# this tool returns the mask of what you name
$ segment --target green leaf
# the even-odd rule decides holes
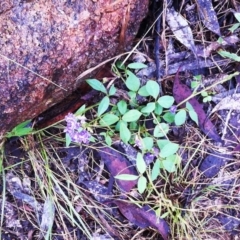
[[[233,11],[235,12],[233,12],[235,17],[238,21],[239,23],[240,21],[240,13]]]
[[[85,104],[83,105],[76,111],[75,115],[77,116],[81,115],[85,112],[86,106]]]
[[[146,90],[148,91],[149,95],[156,99],[158,97],[160,90],[159,84],[155,81],[151,80],[148,80],[146,86]]]
[[[153,147],[153,138],[151,137],[146,137],[142,139],[143,145],[144,150],[146,150],[150,151]]]
[[[151,102],[146,105],[146,106],[141,109],[141,112],[144,113],[150,113],[154,111],[155,109],[155,103],[153,102]]]
[[[143,174],[146,170],[147,167],[145,162],[141,153],[139,153],[137,154],[136,165],[137,169],[139,172],[139,173]]]
[[[159,106],[160,105],[164,108],[169,108],[173,105],[174,101],[174,98],[171,96],[166,95],[161,97],[158,99]]]
[[[116,67],[119,69],[124,70],[126,69],[124,65],[124,63],[123,65],[121,61],[117,61],[116,63]]]
[[[187,114],[186,116],[186,110],[182,109],[175,115],[175,117],[174,121],[175,119],[175,123],[178,127],[179,126],[185,123],[186,119]]]
[[[237,54],[228,52],[228,51],[219,50],[218,53],[224,58],[228,58],[233,60],[237,62],[240,62],[240,58]]]
[[[174,122],[175,114],[170,113],[172,112],[168,112],[163,115],[163,119],[168,123],[173,123]]]
[[[198,125],[199,125],[198,118],[198,117],[197,113],[193,110],[191,110],[190,112],[189,110],[189,115],[192,120]]]
[[[14,128],[13,127],[12,131],[7,133],[6,136],[8,138],[16,136],[19,137],[26,135],[31,133],[33,129],[31,127],[27,127],[31,121],[32,120],[29,120],[25,121],[21,123]]]
[[[99,80],[95,79],[90,79],[85,81],[94,89],[98,91],[100,91],[106,94],[107,94],[107,91],[104,85]]]
[[[168,134],[169,129],[169,125],[165,123],[160,123],[156,125],[154,129],[154,137],[161,137],[166,136],[167,132]]]
[[[205,97],[209,95],[208,94],[206,91],[202,91],[204,92],[201,92],[201,96]]]
[[[135,109],[131,109],[133,110],[130,110],[123,115],[122,119],[126,122],[133,122],[138,120],[142,114],[142,113]]]
[[[233,27],[231,27],[227,29],[232,33],[237,29],[239,28],[240,24],[240,23],[237,23],[232,26]]]
[[[105,96],[101,101],[98,107],[98,114],[96,115],[100,116],[108,109],[110,102],[110,100],[108,96]]]
[[[176,170],[176,163],[177,159],[176,155],[171,155],[161,162],[164,169],[166,170],[170,173],[175,172]]]
[[[129,141],[131,137],[131,133],[129,129],[128,128],[126,123],[122,121],[120,121],[120,130],[119,128],[120,132],[120,136],[121,140],[125,143],[129,143],[127,142]]]
[[[156,103],[155,107],[155,111],[154,111],[156,115],[161,115],[163,111],[163,107],[161,106],[157,103]]]
[[[142,194],[145,190],[147,186],[147,180],[144,176],[140,176],[142,177],[139,177],[137,186],[138,188],[139,193]]]
[[[100,123],[101,126],[109,126],[115,123],[119,120],[119,117],[113,114],[105,114],[102,118],[99,123]]]
[[[130,63],[127,67],[131,69],[140,69],[147,68],[147,65],[144,64],[139,62],[134,62],[136,63]]]
[[[111,96],[115,95],[116,91],[116,89],[114,85],[114,84],[110,87],[109,92],[109,96]]]
[[[129,181],[136,180],[140,177],[139,176],[128,174],[120,174],[114,177],[116,178],[116,179]]]
[[[159,139],[161,140],[157,140],[157,144],[160,150],[162,150],[164,146],[168,144],[170,141],[166,139]]]
[[[140,85],[140,81],[138,77],[134,74],[131,71],[127,70],[128,78],[127,76],[126,82],[125,82],[128,89],[135,92],[139,89]]]
[[[146,88],[146,85],[145,85],[141,87],[138,92],[139,95],[144,97],[148,97],[149,95],[149,94]]]
[[[186,102],[186,108],[190,111],[194,111],[194,109],[192,105],[191,106],[190,102]]]
[[[151,179],[152,181],[156,180],[159,175],[160,171],[160,163],[159,159],[157,159],[154,164],[151,172]]]
[[[105,141],[109,147],[110,146],[112,145],[112,140],[110,136],[108,135],[106,135],[105,137]]]
[[[72,140],[71,139],[70,135],[67,133],[66,132],[65,137],[66,147],[70,147],[69,146]]]
[[[170,142],[168,143],[161,149],[160,153],[160,157],[165,158],[174,154],[178,151],[179,147],[179,144],[174,143]]]
[[[127,103],[123,100],[122,100],[118,102],[117,105],[119,111],[122,115],[126,113],[127,109]]]

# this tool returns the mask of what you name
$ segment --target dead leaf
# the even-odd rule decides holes
[[[167,11],[166,19],[168,24],[172,31],[174,35],[183,45],[189,49],[195,54],[195,46],[191,29],[188,24],[188,23],[184,17],[179,13],[174,10],[174,8],[168,8]]]
[[[168,238],[169,231],[169,227],[165,220],[161,219],[162,218],[157,218],[156,213],[147,205],[146,205],[141,208],[137,206],[133,203],[125,202],[126,201],[115,200],[114,202],[119,208],[119,209],[124,216],[132,223],[142,228],[152,227],[153,228],[157,229],[158,231],[162,236],[164,240],[167,240]]]
[[[240,110],[240,93],[236,93],[234,94],[233,94],[224,98],[215,106],[211,112],[211,114],[217,111],[225,109],[232,110]]]
[[[198,120],[200,129],[208,136],[214,140],[216,141],[220,141],[221,139],[216,130],[215,127],[212,122],[208,119],[203,109],[203,106],[197,101],[195,97],[194,97],[189,100],[189,101],[191,105],[192,105],[198,116]],[[179,69],[175,77],[173,89],[173,93],[175,100],[178,104],[182,102],[190,96],[192,95],[192,91],[185,85],[180,82],[179,75]]]
[[[196,0],[197,6],[198,4],[198,9],[200,13],[200,16],[205,27],[219,36],[221,36],[220,28],[216,14],[212,4],[212,1],[208,0]]]

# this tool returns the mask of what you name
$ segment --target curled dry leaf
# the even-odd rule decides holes
[[[216,141],[220,141],[221,139],[215,128],[215,127],[211,121],[207,118],[207,116],[204,111],[203,108],[202,104],[199,103],[195,97],[194,97],[189,100],[190,103],[193,107],[198,116],[199,124],[200,129],[208,136],[214,140]],[[185,85],[180,82],[179,75],[179,69],[176,75],[173,88],[173,93],[175,100],[178,104],[182,102],[190,96],[192,95],[192,91]]]
[[[212,1],[208,0],[196,0],[201,19],[206,28],[215,33],[219,36],[221,36],[220,28],[216,14],[212,4]]]
[[[211,114],[219,110],[227,109],[230,110],[240,110],[240,93],[236,93],[234,94],[233,94],[224,98],[215,106],[211,112]]]
[[[166,19],[168,24],[176,38],[186,47],[192,51],[195,55],[195,46],[191,29],[188,24],[188,23],[184,17],[179,13],[174,10],[174,8],[170,8],[168,9],[167,10],[167,14]]]

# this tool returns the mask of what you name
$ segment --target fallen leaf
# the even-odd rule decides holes
[[[202,131],[209,137],[216,141],[220,141],[221,139],[215,128],[215,127],[212,122],[208,119],[203,109],[203,105],[198,102],[195,97],[194,97],[189,100],[189,101],[192,106],[197,114],[198,116],[199,126]],[[179,75],[180,68],[175,76],[175,77],[173,89],[173,93],[175,100],[178,104],[182,102],[190,96],[192,95],[192,91],[185,85],[180,82]],[[184,108],[185,106],[187,104],[184,104]]]
[[[224,98],[215,106],[211,112],[211,114],[217,111],[225,109],[232,110],[240,110],[240,93],[236,93],[234,94],[233,94]]]
[[[166,19],[168,24],[172,31],[174,35],[183,45],[189,49],[195,54],[195,46],[191,29],[188,24],[188,23],[184,17],[179,13],[174,10],[174,8],[168,8],[167,11]]]
[[[126,201],[115,200],[114,202],[119,208],[119,209],[124,216],[132,223],[142,228],[152,227],[153,228],[157,229],[159,233],[160,233],[164,240],[167,240],[168,238],[169,231],[169,227],[165,220],[161,219],[162,218],[157,218],[156,213],[147,205],[146,205],[141,208],[134,204],[135,203],[124,202]]]
[[[202,21],[206,28],[215,33],[219,36],[221,36],[220,28],[216,14],[212,4],[212,1],[206,0],[196,0],[197,6],[198,4],[198,9],[200,13],[200,18],[201,16]]]

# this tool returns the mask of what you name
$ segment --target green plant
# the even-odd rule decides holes
[[[96,108],[96,117],[88,125],[102,130],[101,134],[109,147],[112,143],[112,136],[116,135],[125,143],[135,145],[139,150],[136,160],[136,165],[139,175],[136,176],[123,174],[115,177],[124,180],[138,180],[138,189],[140,193],[143,193],[147,187],[148,178],[152,181],[156,180],[160,172],[160,169],[172,173],[176,171],[181,161],[181,157],[177,153],[179,148],[179,144],[171,141],[168,136],[172,125],[181,126],[186,122],[188,115],[198,125],[198,116],[189,102],[186,103],[186,108],[178,109],[174,102],[174,97],[169,95],[160,96],[160,86],[155,80],[147,80],[145,84],[141,84],[139,78],[134,74],[133,70],[141,69],[147,66],[141,63],[131,63],[125,67],[118,61],[113,67],[114,72],[123,80],[126,88],[128,97],[120,100],[115,104],[111,104],[111,98],[116,95],[116,88],[113,84],[108,90],[103,83],[96,79],[90,79],[86,81],[92,88],[100,92],[104,95],[101,101],[95,106],[86,109],[82,107],[75,115],[84,116],[86,111]],[[150,121],[153,127],[149,130],[146,124],[147,121]],[[152,167],[148,164],[155,160]],[[139,98],[143,99],[144,103],[140,103]]]

